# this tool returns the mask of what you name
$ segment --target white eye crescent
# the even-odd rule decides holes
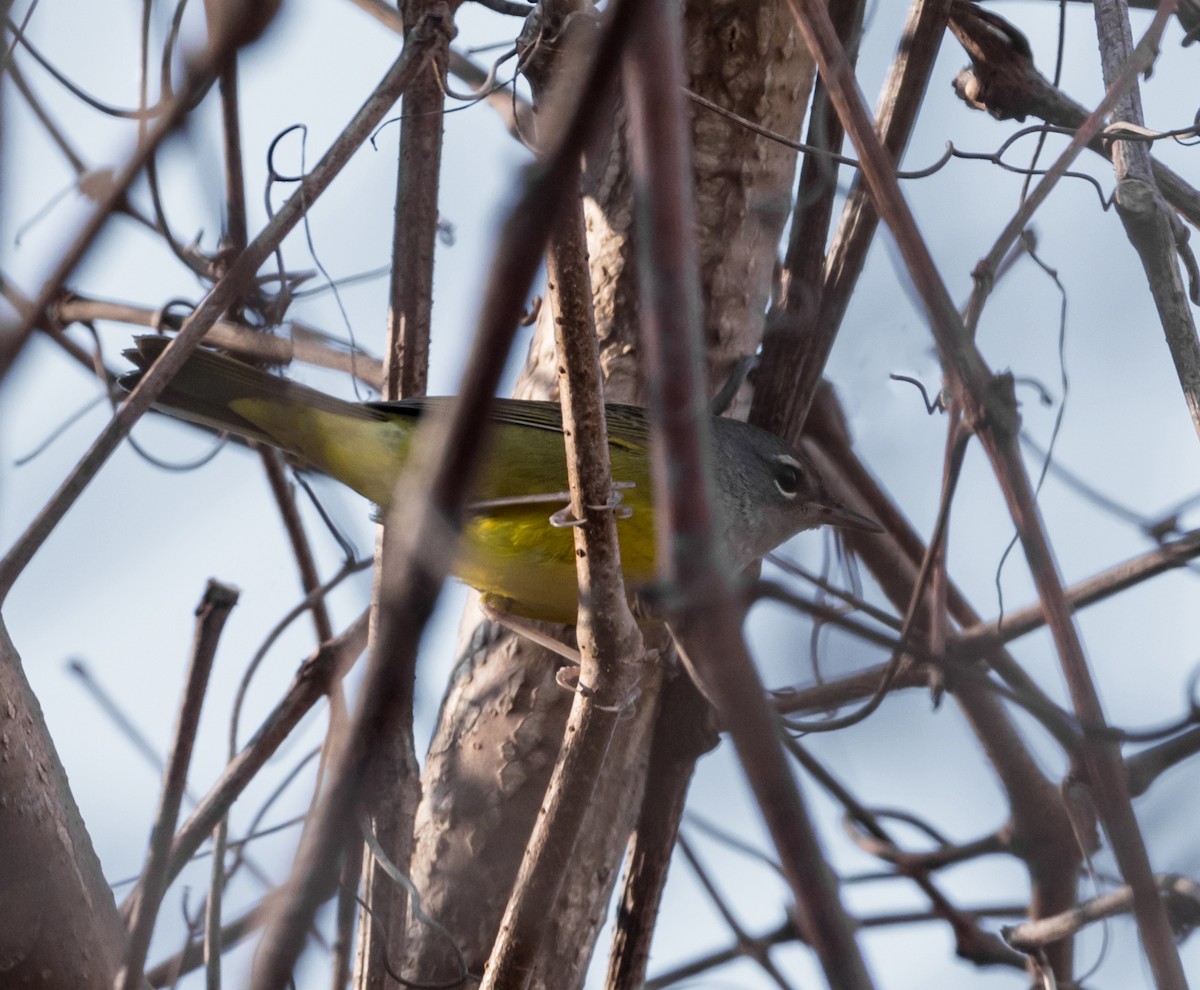
[[[774,473],[773,477],[776,486],[782,495],[792,500],[798,495],[803,482],[803,471],[800,464],[793,458],[786,455],[780,455],[775,458]]]

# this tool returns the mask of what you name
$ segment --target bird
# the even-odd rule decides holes
[[[496,610],[521,617],[570,624],[576,621],[579,601],[573,536],[564,518],[569,497],[560,405],[556,402],[496,398],[492,403],[490,445],[467,503],[460,549],[452,572]],[[349,402],[209,349],[194,350],[157,400],[156,408],[175,417],[277,448],[299,466],[329,474],[387,512],[422,416],[453,398],[435,397],[366,402]],[[829,490],[810,461],[777,436],[746,423],[723,417],[711,418],[715,505],[724,560],[738,572],[799,532],[823,525],[879,532],[877,523],[842,504]],[[608,403],[606,413],[612,476],[621,500],[615,509],[623,575],[631,596],[660,577],[648,421],[644,408]],[[165,336],[139,336],[124,354],[137,368],[117,380],[130,391],[170,342]]]

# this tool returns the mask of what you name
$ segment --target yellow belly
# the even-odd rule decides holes
[[[549,519],[555,508],[542,505],[489,511],[469,518],[465,525],[461,550],[454,572],[462,580],[489,597],[504,600],[495,604],[519,616],[571,624],[577,620],[578,592],[573,529],[552,526]],[[656,577],[652,510],[642,503],[644,492],[638,498],[631,517],[617,521],[626,591],[631,595]]]

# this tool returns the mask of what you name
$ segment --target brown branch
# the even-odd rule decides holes
[[[549,924],[547,908],[557,900],[619,722],[633,705],[640,711],[657,707],[657,695],[642,696],[638,687],[646,659],[641,634],[630,612],[621,570],[608,441],[581,200],[574,194],[555,222],[547,258],[547,289],[554,320],[571,513],[579,523],[574,529],[580,604],[577,636],[581,659],[579,681],[559,756],[517,876],[484,977],[483,988],[519,988],[527,985]],[[569,2],[541,6],[545,41],[533,78],[541,119],[540,139],[555,133],[555,115],[580,77],[576,66],[592,53],[594,30],[585,19],[572,16],[577,6]],[[590,109],[599,119],[607,117],[615,103],[612,91],[602,94]]]
[[[179,978],[204,965],[205,946],[202,940],[194,939],[189,941],[181,951],[148,969],[145,974],[146,982],[153,987],[166,987],[174,985]],[[260,927],[265,916],[262,902],[220,927],[218,942],[223,950],[237,944]]]
[[[803,375],[802,388],[795,398],[786,399],[788,417],[779,421],[775,432],[793,441],[797,439],[816,392],[821,373],[860,276],[880,218],[862,176],[857,176],[844,206],[834,239],[824,263],[824,276],[812,321],[811,339],[803,342],[799,373]],[[944,34],[951,0],[913,0],[898,48],[882,90],[876,124],[883,143],[895,163],[899,163],[912,132]]]
[[[908,602],[915,568],[924,555],[925,545],[904,515],[853,451],[842,413],[831,387],[820,390],[806,424],[806,449],[815,460],[837,496],[846,504],[880,522],[888,535],[881,536],[845,530],[843,536],[849,548],[862,557],[894,606],[900,608]],[[997,651],[988,658],[989,665],[1015,690],[1024,696],[1050,704],[1043,691],[1006,652]],[[947,590],[947,605],[953,619],[961,626],[975,625],[983,620],[952,581]]]
[[[464,508],[467,489],[481,460],[488,408],[543,249],[563,201],[571,193],[580,155],[596,125],[592,105],[608,87],[618,64],[628,5],[619,4],[601,36],[598,54],[560,145],[539,170],[532,174],[498,238],[500,245],[484,295],[480,328],[462,380],[459,400],[442,415],[423,425],[415,446],[413,467],[402,479],[388,526],[407,540],[397,546],[397,559],[383,569],[390,579],[383,589],[377,640],[362,686],[362,702],[354,717],[346,744],[334,764],[325,798],[316,809],[275,914],[264,936],[251,986],[259,990],[283,986],[288,979],[316,907],[333,891],[337,857],[352,838],[364,786],[371,774],[373,749],[396,708],[406,706],[405,685],[410,683],[421,631],[434,605],[448,566]]]
[[[226,236],[229,249],[235,257],[246,247],[249,237],[248,233],[239,105],[238,67],[236,58],[231,58],[218,74],[218,84],[222,117],[223,151],[225,167],[226,191]],[[231,308],[235,314],[238,308],[236,304]]]
[[[625,94],[629,111],[635,199],[647,237],[637,245],[643,257],[641,286],[652,413],[662,431],[654,450],[654,467],[662,543],[660,551],[684,607],[672,614],[672,628],[727,726],[777,849],[796,902],[802,926],[830,980],[847,989],[872,986],[838,897],[835,879],[824,857],[778,740],[776,725],[740,632],[743,610],[731,592],[714,551],[715,522],[706,459],[707,424],[699,337],[701,326],[690,153],[682,91],[682,39],[676,13],[666,2],[645,3],[644,20],[625,70]]]
[[[1088,111],[1057,88],[1037,70],[1024,35],[992,10],[984,10],[973,3],[956,2],[952,8],[951,28],[971,59],[971,68],[963,70],[955,80],[955,91],[967,104],[1002,120],[1013,118],[1020,120],[1032,115],[1052,125],[1076,130],[1088,119]],[[1155,183],[1170,205],[1195,226],[1200,227],[1200,192],[1156,159],[1151,159],[1151,167]],[[1115,143],[1100,135],[1088,143],[1089,148],[1111,160]],[[1156,2],[1145,4],[1153,9]]]
[[[31,313],[23,317],[14,329],[0,338],[0,381],[1,383],[41,316],[61,293],[63,287],[125,196],[129,188],[152,158],[160,144],[181,124],[199,96],[204,93],[227,60],[233,57],[238,46],[248,40],[247,33],[263,13],[252,6],[236,8],[237,14],[220,22],[221,30],[213,33],[205,50],[193,63],[184,84],[166,104],[152,126],[97,199],[97,206],[60,258],[35,297]],[[7,585],[0,581],[0,599],[7,590]]]
[[[1011,946],[1023,952],[1035,952],[1062,939],[1069,938],[1095,922],[1130,912],[1135,899],[1134,894],[1127,885],[1089,900],[1070,911],[1034,922],[1027,922],[1003,929],[1004,936]],[[1200,885],[1186,876],[1166,875],[1156,878],[1157,888],[1177,930],[1185,932],[1200,926]]]
[[[32,91],[15,61],[8,59],[4,66],[4,72],[13,83],[52,141],[66,160],[78,178],[82,178],[89,170],[86,164],[70,144],[62,130],[45,109]]]
[[[335,918],[335,936],[331,952],[329,986],[334,990],[345,990],[353,975],[356,952],[356,921],[360,911],[358,892],[363,873],[363,851],[352,846],[345,862],[339,884]]]
[[[1164,772],[1200,752],[1200,727],[1194,727],[1188,730],[1143,750],[1128,758],[1126,762],[1131,794],[1136,797],[1146,793],[1154,781]]]
[[[689,979],[741,958],[744,954],[743,945],[736,943],[730,947],[714,951],[645,981],[644,990],[667,990]],[[901,911],[861,917],[856,919],[857,924],[863,929],[942,921],[937,913],[929,911]],[[762,934],[750,937],[750,941],[764,949],[800,941],[800,935],[790,917],[775,928]],[[1025,907],[1007,904],[964,909],[963,914],[974,919],[1019,915],[1025,914]]]
[[[23,317],[34,319],[35,328],[45,333],[57,344],[78,364],[93,374],[97,369],[97,362],[93,355],[67,337],[56,319],[47,318],[46,314],[36,314],[33,308],[33,302],[17,289],[6,276],[0,275],[0,292],[16,312]]]
[[[1030,911],[1034,918],[1074,905],[1081,842],[1087,849],[1095,846],[1092,831],[1074,825],[1056,786],[1045,777],[982,667],[956,663],[910,670],[913,677],[923,674],[932,687],[947,687],[975,732],[1007,797],[1011,810],[1012,847],[1021,850],[1029,869],[1032,889]],[[851,549],[860,555],[892,603],[899,607],[908,601],[924,547],[911,526],[855,456],[840,422],[830,390],[819,397],[807,425],[820,447],[808,447],[844,502],[884,522],[887,536],[846,533]],[[998,648],[988,658],[990,665],[1006,680],[1025,707],[1038,718],[1068,752],[1073,752],[1079,740],[1074,719],[1065,724],[1060,711],[1005,651]],[[961,625],[975,625],[982,621],[952,582],[945,589],[950,616]],[[883,674],[876,670],[843,685],[848,691],[874,685]],[[839,683],[829,686],[836,701]],[[813,701],[821,700],[820,688],[814,690]]]
[[[1137,77],[1151,66],[1157,54],[1159,42],[1176,0],[1163,0],[1136,50],[1107,88],[1104,96],[1094,110],[1079,126],[1067,145],[1022,203],[996,240],[986,256],[977,264],[974,272],[975,286],[966,308],[965,325],[972,331],[976,327],[985,302],[992,289],[995,279],[1011,249],[1025,230],[1033,215],[1082,151],[1094,141],[1106,125],[1109,115],[1119,104],[1125,92],[1136,83]]]
[[[124,962],[114,983],[118,990],[130,990],[141,986],[150,940],[162,898],[169,884],[168,864],[171,842],[181,805],[201,710],[221,631],[238,597],[236,590],[211,580],[198,608],[194,645],[186,676],[185,689],[166,766],[163,789],[150,838],[147,855],[140,882],[141,894],[130,916],[130,938]]]
[[[401,106],[385,354],[381,393],[385,401],[422,396],[427,390],[435,250],[438,236],[438,204],[442,155],[443,107],[442,83],[451,32],[441,34],[424,71],[406,91]],[[413,682],[405,681],[402,701],[391,715],[374,771],[375,779],[363,809],[376,840],[390,860],[406,869],[412,855],[415,816],[420,797],[420,769],[413,736]],[[363,904],[355,965],[356,990],[381,990],[390,985],[389,960],[403,958],[408,892],[388,875],[370,847],[360,853]],[[393,580],[385,568],[399,561],[393,544],[406,539],[389,528],[380,526],[376,536],[376,564],[372,592],[373,627],[379,634],[384,589]],[[406,47],[419,40],[412,26],[440,0],[409,0],[399,6],[409,28],[403,36]],[[381,647],[378,639],[371,646],[372,656]],[[450,19],[458,5],[454,2],[448,9]]]
[[[295,320],[291,321],[289,336],[276,336],[227,319],[217,319],[205,333],[204,342],[243,357],[268,364],[284,366],[296,361],[351,374],[373,388],[381,388],[383,364],[380,360],[360,352],[332,346],[328,334]],[[171,313],[171,303],[157,309],[95,299],[71,293],[52,306],[53,325],[100,320],[120,322],[160,330],[178,330],[183,321]]]
[[[269,486],[277,506],[295,558],[302,588],[307,596],[313,596],[311,611],[317,643],[323,643],[333,638],[333,630],[324,596],[313,594],[321,588],[321,582],[309,540],[297,508],[294,492],[288,482],[283,456],[277,450],[261,447],[260,453]]]
[[[289,736],[301,720],[344,674],[367,645],[368,615],[364,612],[338,637],[323,644],[301,665],[286,693],[269,714],[253,737],[226,769],[180,828],[172,843],[166,874],[169,881],[178,875],[258,772]],[[127,914],[141,895],[136,888],[125,901],[124,910]]]
[[[836,336],[837,325],[817,325],[815,318],[820,310],[821,282],[825,243],[837,189],[838,164],[821,152],[839,153],[845,135],[826,97],[821,79],[815,80],[807,142],[817,153],[805,154],[793,209],[789,238],[778,287],[781,297],[775,300],[768,311],[750,421],[776,435],[788,437],[791,424],[802,423]],[[855,42],[862,30],[863,4],[857,0],[842,0],[831,6],[835,27],[848,49],[857,51]]]
[[[664,688],[662,707],[656,720],[642,804],[628,853],[626,872],[616,918],[605,986],[611,990],[639,990],[643,986],[662,895],[696,760],[719,743],[713,709],[689,677],[677,674]]]
[[[819,62],[848,135],[860,151],[865,177],[880,214],[891,228],[927,312],[939,351],[968,422],[982,441],[1003,490],[1045,610],[1078,716],[1090,725],[1103,726],[1103,713],[1078,636],[1072,623],[1055,562],[1042,527],[1017,442],[1015,403],[1010,379],[995,379],[966,331],[899,190],[889,155],[878,141],[856,89],[852,73],[822,6],[814,0],[788,0],[804,38]],[[1166,916],[1156,892],[1145,846],[1132,809],[1119,752],[1113,743],[1090,737],[1081,746],[1091,788],[1122,873],[1135,892],[1135,916],[1156,981],[1163,990],[1180,990],[1187,985]],[[1047,176],[1030,197],[1047,184]]]
[[[427,69],[411,85],[403,98],[393,229],[391,277],[387,329],[388,350],[385,359],[384,399],[399,399],[424,395],[427,389],[434,260],[438,231],[438,192],[442,152],[443,98],[441,86],[447,55],[448,37],[443,36],[431,55]],[[409,0],[404,6],[409,25],[436,0]],[[410,44],[411,27],[404,42]]]
[[[696,876],[708,897],[732,933],[739,948],[741,957],[752,960],[782,990],[791,990],[791,986],[773,962],[769,954],[770,943],[761,943],[751,938],[737,921],[731,909],[686,839],[680,837],[678,841],[679,850]]]
[[[728,948],[715,951],[693,960],[646,981],[644,990],[666,990],[719,967],[743,958],[747,952],[744,940],[738,940]],[[750,943],[761,952],[775,946],[800,941],[800,936],[793,921],[789,918],[773,930],[749,939]]]
[[[203,956],[209,990],[220,990],[221,958],[223,949],[221,924],[226,878],[226,858],[228,833],[228,818],[223,818],[218,824],[212,835],[212,856],[208,894],[204,905]]]
[[[6,758],[0,762],[0,846],[3,850],[5,895],[0,900],[0,930],[4,935],[5,981],[18,985],[42,985],[63,990],[110,990],[127,940],[110,891],[39,706],[4,623],[0,620],[0,734],[4,737]]]
[[[465,55],[451,47],[448,51],[447,69],[452,74],[473,88],[503,120],[510,134],[521,141],[530,132],[533,114],[531,105],[521,96],[514,93],[511,84],[500,85],[486,72]],[[404,33],[404,21],[399,11],[382,0],[351,0],[356,6],[398,34]],[[486,88],[490,92],[480,92]]]
[[[877,694],[889,674],[889,664],[879,664],[862,671],[818,684],[774,692],[772,699],[775,710],[781,714],[810,713],[834,711],[847,704],[869,698]],[[928,665],[907,661],[891,674],[891,690],[910,688],[933,688],[937,675]]]
[[[1155,183],[1149,146],[1137,141],[1117,141],[1112,156],[1117,184],[1115,204],[1130,242],[1139,256],[1196,433],[1200,436],[1200,341],[1177,252],[1185,248],[1186,234],[1165,203]],[[1125,66],[1134,60],[1132,33],[1126,6],[1117,0],[1095,0],[1094,8],[1105,84],[1112,87],[1120,78]],[[1146,125],[1136,78],[1125,91],[1114,112],[1118,120],[1140,128]],[[1175,10],[1177,0],[1164,0],[1159,12]]]
[[[1102,601],[1155,576],[1183,566],[1200,555],[1200,530],[1194,530],[1178,539],[1139,556],[1130,559],[1064,590],[1067,601],[1074,610]],[[980,622],[961,630],[948,644],[948,654],[959,659],[976,659],[991,653],[999,646],[1042,627],[1047,622],[1041,605],[1033,605],[1005,614],[1002,618]]]
[[[788,738],[787,748],[809,774],[845,809],[847,818],[857,824],[862,833],[853,836],[859,845],[873,855],[884,857],[892,863],[928,897],[934,914],[947,922],[955,933],[957,955],[980,963],[1013,963],[1012,955],[995,936],[983,931],[974,918],[958,910],[940,890],[928,873],[937,866],[928,858],[888,855],[898,848],[888,832],[879,821],[879,817],[864,806],[829,771],[795,740]]]
[[[147,374],[142,378],[111,421],[15,545],[0,562],[0,604],[4,601],[16,578],[140,416],[153,404],[165,387],[209,329],[254,279],[256,271],[328,186],[352,153],[367,139],[402,92],[421,70],[437,35],[435,19],[423,25],[423,44],[406,47],[359,111],[262,232],[248,245],[184,324],[182,330]],[[34,305],[39,313],[56,297],[62,280],[54,275],[43,288],[43,296],[52,285],[55,291]]]
[[[62,154],[76,175],[76,187],[81,194],[94,199],[97,190],[106,190],[111,171],[90,169],[71,145],[62,131],[31,89],[14,61],[9,60],[5,66],[5,73],[12,81],[52,141]],[[132,206],[126,197],[122,197],[114,206],[114,211],[128,216],[146,228],[157,231],[156,224]]]

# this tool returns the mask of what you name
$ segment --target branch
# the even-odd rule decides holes
[[[321,645],[299,668],[288,690],[235,760],[231,761],[223,773],[180,828],[172,843],[166,874],[169,881],[179,874],[253,778],[289,736],[299,722],[342,676],[367,645],[367,615],[365,611],[337,638]],[[127,914],[132,910],[141,892],[135,888],[127,898],[122,910]]]
[[[576,193],[562,209],[552,233],[547,260],[547,289],[554,320],[568,480],[570,488],[580,602],[577,636],[581,659],[578,684],[558,759],[524,856],[484,975],[483,990],[518,990],[528,982],[549,924],[547,907],[557,901],[618,724],[635,704],[642,711],[656,708],[657,695],[641,696],[640,683],[647,663],[641,634],[631,614],[622,575],[598,344],[593,313],[582,202]],[[562,26],[552,35],[533,76],[543,139],[557,128],[556,114],[579,78],[571,63],[585,62],[591,55],[593,30],[584,18],[572,18],[574,3],[544,4],[538,9],[542,19]],[[592,99],[591,113],[604,120],[615,105],[613,89]]]
[[[0,846],[4,851],[4,895],[0,900],[0,931],[3,935],[4,980],[14,984],[41,985],[50,990],[110,990],[127,940],[109,888],[78,809],[37,700],[25,676],[20,658],[0,619],[0,734],[4,735],[6,756],[0,763]]]
[[[435,249],[438,235],[438,199],[444,119],[442,90],[450,33],[441,33],[425,69],[403,96],[399,138],[382,398],[389,401],[424,395],[427,390]],[[406,869],[412,857],[415,814],[420,800],[420,769],[413,736],[413,701],[415,666],[404,672],[403,699],[393,712],[364,811],[376,841],[390,860]],[[403,958],[408,892],[389,876],[369,847],[358,856],[349,856],[343,874],[354,860],[359,858],[363,899],[355,964],[356,990],[380,990],[390,985],[389,960]],[[404,538],[388,527],[378,526],[376,534],[376,559],[371,605],[376,632],[382,625],[383,591],[393,580],[385,568],[398,560],[391,543]],[[405,47],[420,41],[412,26],[440,0],[413,0],[400,5],[409,27],[404,36]],[[382,646],[377,638],[371,644],[372,657]],[[342,876],[343,888],[349,886],[348,877]]]
[[[1036,69],[1027,41],[1019,31],[992,10],[984,10],[973,3],[957,2],[953,4],[950,26],[971,59],[971,68],[963,70],[955,80],[955,91],[970,107],[985,111],[1000,120],[1014,118],[1021,121],[1031,114],[1051,125],[1077,130],[1089,117],[1088,111],[1057,88]],[[1150,162],[1155,183],[1171,206],[1195,226],[1200,227],[1200,192],[1155,158]],[[1087,144],[1090,149],[1111,159],[1115,142],[1098,135]],[[1158,3],[1146,3],[1152,10]]]
[[[835,237],[823,264],[823,281],[805,302],[796,298],[791,276],[787,284],[785,300],[769,313],[763,353],[764,383],[769,391],[756,404],[754,422],[794,442],[799,436],[835,338],[864,265],[879,219],[863,179],[857,175],[842,211]],[[876,122],[883,143],[896,163],[900,161],[922,104],[948,18],[950,0],[913,0],[899,46],[883,88]],[[787,265],[790,271],[804,247],[795,243],[798,236],[812,246],[824,243],[809,226],[793,225]],[[817,169],[819,158],[806,156],[805,172]],[[816,230],[824,232],[829,219],[827,212]],[[835,27],[841,37],[846,34],[844,22]]]
[[[708,424],[703,392],[700,343],[701,320],[687,119],[682,94],[682,39],[676,11],[664,0],[646,4],[645,18],[626,69],[625,92],[629,115],[636,209],[640,215],[643,313],[653,418],[661,430],[653,454],[661,534],[660,551],[683,607],[672,613],[671,627],[730,731],[739,757],[775,843],[805,931],[832,984],[849,989],[872,986],[837,893],[836,880],[825,859],[780,745],[775,721],[741,635],[742,607],[732,594],[714,551],[715,526],[706,453]]]
[[[813,0],[788,0],[802,34],[817,58],[847,132],[860,153],[865,177],[880,214],[890,226],[928,315],[941,357],[969,424],[982,441],[1003,490],[1043,604],[1078,716],[1089,724],[1104,725],[1103,712],[1065,597],[1054,559],[1042,527],[1017,442],[1015,402],[1010,379],[995,379],[962,323],[898,187],[889,155],[880,144],[856,88],[852,73],[821,4]],[[1186,983],[1167,919],[1155,889],[1146,848],[1132,809],[1118,748],[1110,742],[1089,737],[1081,745],[1092,791],[1122,873],[1135,892],[1135,916],[1156,981],[1162,990],[1182,990]],[[1026,202],[1026,207],[1050,179],[1048,175]],[[1154,24],[1161,31],[1162,9]]]
[[[195,639],[186,677],[186,686],[165,771],[163,789],[150,838],[147,855],[140,882],[141,894],[130,917],[130,938],[124,962],[115,982],[116,990],[131,990],[141,986],[150,940],[162,898],[169,884],[168,863],[172,837],[179,812],[199,722],[199,718],[221,631],[238,597],[236,590],[211,580],[197,611]]]
[[[205,943],[200,939],[191,939],[181,951],[146,970],[145,979],[152,987],[165,987],[174,986],[179,978],[204,965]],[[264,916],[263,906],[261,902],[241,915],[222,925],[217,940],[222,950],[230,948],[255,931],[261,926]]]
[[[1080,124],[1070,142],[1031,191],[999,236],[986,256],[977,265],[973,274],[976,284],[966,308],[965,326],[973,330],[1005,258],[1025,229],[1033,215],[1082,151],[1094,141],[1106,125],[1109,116],[1119,104],[1126,91],[1136,83],[1137,77],[1152,65],[1175,0],[1164,0],[1133,55],[1124,65],[1119,75],[1108,85],[1104,97],[1087,118]]]
[[[1127,885],[1087,901],[1073,910],[1034,922],[1028,922],[1001,929],[1008,943],[1020,951],[1034,953],[1060,940],[1069,938],[1095,922],[1129,912],[1134,904],[1134,894]],[[1184,934],[1200,925],[1200,884],[1184,876],[1167,875],[1156,878],[1156,884],[1176,930]]]
[[[204,343],[261,363],[284,366],[297,361],[353,375],[372,388],[381,389],[383,364],[378,359],[362,353],[332,346],[328,334],[293,320],[286,336],[276,336],[227,319],[217,319],[204,335]],[[184,322],[170,310],[186,305],[183,301],[172,301],[157,309],[89,298],[71,293],[52,307],[53,325],[98,320],[116,321],[157,330],[178,330]]]
[[[622,893],[618,906],[605,986],[611,990],[640,990],[643,984],[667,876],[696,761],[719,743],[714,711],[690,677],[676,674],[664,687],[661,709],[656,718],[641,810],[630,844]]]
[[[1136,141],[1117,141],[1112,156],[1117,183],[1115,204],[1128,238],[1140,258],[1196,432],[1200,436],[1200,344],[1188,294],[1177,259],[1178,251],[1187,251],[1185,230],[1167,207],[1155,183],[1148,144]],[[1118,0],[1096,0],[1094,8],[1105,84],[1112,87],[1120,79],[1125,66],[1134,61],[1133,43],[1127,8]],[[1136,128],[1146,126],[1136,79],[1128,87],[1114,111],[1118,120]],[[1159,14],[1176,10],[1176,0],[1163,0]]]
[[[1200,555],[1200,530],[1194,530],[1168,544],[1126,561],[1066,589],[1064,593],[1069,604],[1075,610],[1102,601],[1155,576],[1183,566]],[[1033,605],[1006,614],[1001,618],[981,622],[963,629],[948,644],[949,655],[961,659],[976,659],[991,653],[999,646],[1042,627],[1047,620],[1040,605]]]

